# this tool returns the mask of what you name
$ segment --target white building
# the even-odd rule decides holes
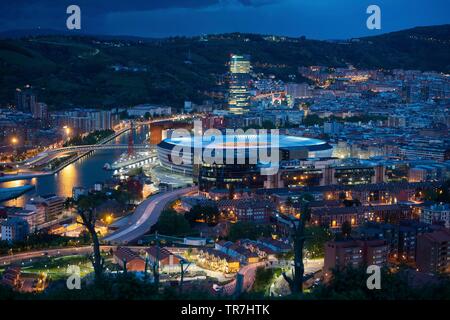
[[[162,106],[146,104],[141,104],[128,109],[127,112],[129,116],[142,117],[143,117],[147,114],[148,114],[152,117],[157,116],[169,116],[172,114],[171,107],[167,106]]]
[[[26,221],[22,219],[18,218],[8,218],[7,220],[1,223],[1,241],[21,241],[25,239],[29,232],[29,228]]]
[[[20,218],[28,223],[29,231],[32,232],[36,231],[38,226],[45,223],[45,209],[37,205],[27,204],[26,209],[18,208],[15,210],[8,213],[8,219],[13,218]]]
[[[436,204],[429,207],[424,208],[421,217],[421,221],[428,224],[439,223],[439,222],[444,223],[446,228],[450,228],[450,205],[446,204]]]

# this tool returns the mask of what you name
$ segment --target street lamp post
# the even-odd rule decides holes
[[[13,147],[13,155],[14,155],[12,160],[14,161],[14,156],[17,155],[17,147],[19,143],[19,139],[15,136],[11,138],[11,144]]]
[[[63,127],[63,128],[66,135],[67,136],[67,140],[70,140],[70,136],[71,132],[72,131],[70,127],[66,126]]]

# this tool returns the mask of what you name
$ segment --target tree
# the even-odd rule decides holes
[[[236,223],[232,224],[228,237],[229,241],[236,241],[240,239],[248,239],[255,240],[261,237],[271,236],[271,229],[269,225],[262,224],[258,224],[250,222],[239,221]]]
[[[303,250],[305,242],[305,227],[306,223],[310,220],[310,211],[308,203],[309,201],[305,199],[310,197],[303,195],[301,200],[302,206],[302,212],[299,219],[290,216],[292,226],[291,235],[293,240],[294,248],[294,268],[293,272],[292,277],[287,276],[287,275],[284,271],[282,275],[288,283],[291,291],[294,294],[302,293],[303,291],[304,263],[303,265]]]
[[[78,214],[82,220],[81,224],[85,227],[92,239],[93,249],[93,254],[89,257],[94,267],[95,279],[99,281],[102,277],[104,268],[104,260],[101,256],[99,239],[97,234],[95,228],[97,218],[96,209],[95,211],[96,203],[96,199],[88,196],[81,198],[78,205]]]
[[[315,114],[311,114],[307,116],[302,121],[305,126],[313,126],[318,125],[322,126],[325,121],[326,120],[321,118],[317,115]]]
[[[172,235],[177,236],[190,234],[191,230],[189,223],[182,214],[178,214],[177,212],[172,209],[168,209],[163,211],[155,227],[158,233],[165,235]]]
[[[252,287],[252,291],[254,292],[258,292],[264,294],[268,292],[269,288],[277,274],[279,275],[279,269],[275,270],[276,269],[266,269],[263,267],[258,267],[256,270],[254,283]]]
[[[213,224],[217,222],[220,213],[219,212],[217,206],[208,206],[194,205],[185,215],[186,218],[191,224],[196,222],[201,221],[205,222],[209,224]]]
[[[308,253],[308,257],[313,259],[318,258],[324,258],[324,253],[325,243],[332,239],[332,235],[328,228],[323,227],[319,226],[310,226],[305,228],[305,234],[307,239],[305,243],[305,248]]]

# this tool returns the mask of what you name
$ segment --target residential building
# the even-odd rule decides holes
[[[235,210],[235,214],[238,221],[249,221],[257,223],[265,223],[269,222],[270,217],[274,209],[273,204],[268,201],[243,200],[236,202]]]
[[[182,259],[178,256],[174,254],[166,248],[162,247],[162,248],[155,246],[151,246],[145,250],[146,254],[148,257],[150,263],[153,264],[157,261],[159,262],[159,269],[168,272],[178,272],[180,269],[180,263]],[[159,252],[158,249],[159,248]]]
[[[375,239],[373,240],[347,239],[339,240],[330,241],[325,244],[325,250],[324,271],[325,279],[329,281],[333,269],[346,267],[350,266],[356,268],[361,266],[376,265],[381,267],[386,265],[389,249],[387,242],[385,240]]]
[[[421,217],[421,221],[428,224],[443,224],[446,228],[450,228],[450,204],[433,204],[433,205],[423,208]]]
[[[46,222],[55,220],[59,218],[62,213],[64,208],[65,198],[52,194],[49,195],[39,196],[30,200],[29,204],[39,206],[43,206],[45,211],[45,220]]]
[[[145,271],[145,261],[139,255],[139,254],[128,248],[124,247],[118,247],[114,254],[114,259],[115,263],[119,265],[123,270],[126,266],[127,271]]]
[[[8,209],[8,218],[19,218],[27,222],[30,233],[37,231],[38,227],[46,221],[45,218],[44,208],[40,206],[27,205],[25,208],[26,209],[13,207]]]
[[[14,289],[18,289],[22,287],[23,283],[23,281],[21,278],[21,267],[11,266],[4,271],[2,275],[1,284],[9,287]]]
[[[202,267],[215,271],[219,271],[225,273],[233,273],[238,272],[240,265],[239,260],[221,251],[215,249],[207,248],[200,248],[198,254],[197,263]]]
[[[235,243],[228,241],[221,240],[215,244],[215,249],[223,252],[239,260],[240,263],[244,265],[249,264],[255,263],[259,262],[259,257],[256,253],[251,251],[243,246],[243,245],[239,243]]]
[[[1,240],[10,242],[19,241],[23,241],[29,233],[28,223],[24,220],[20,218],[15,217],[13,218],[9,218],[1,223]]]
[[[439,230],[429,233],[422,234],[418,237],[417,250],[417,266],[420,272],[435,273],[450,273],[450,231],[445,229],[443,230]]]
[[[154,105],[148,104],[141,104],[128,109],[127,110],[128,115],[132,117],[143,117],[147,116],[147,115],[151,117],[166,116],[170,116],[172,113],[171,107],[167,106]]]

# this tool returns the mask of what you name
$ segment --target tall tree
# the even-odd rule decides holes
[[[91,261],[94,268],[95,278],[97,280],[101,279],[103,274],[104,266],[104,258],[101,257],[100,245],[97,233],[96,232],[95,227],[97,216],[95,208],[96,204],[92,198],[88,197],[83,197],[80,201],[78,205],[78,214],[82,220],[81,224],[84,226],[89,233],[91,237],[93,246],[93,254],[89,257]]]
[[[305,224],[309,221],[310,217],[310,211],[308,201],[306,196],[303,196],[301,200],[302,206],[302,212],[299,219],[294,217],[290,217],[292,229],[291,230],[291,236],[293,241],[294,249],[294,269],[290,278],[284,271],[282,275],[288,283],[291,291],[294,294],[303,293],[304,262],[303,264],[303,251],[306,238],[305,233]]]

